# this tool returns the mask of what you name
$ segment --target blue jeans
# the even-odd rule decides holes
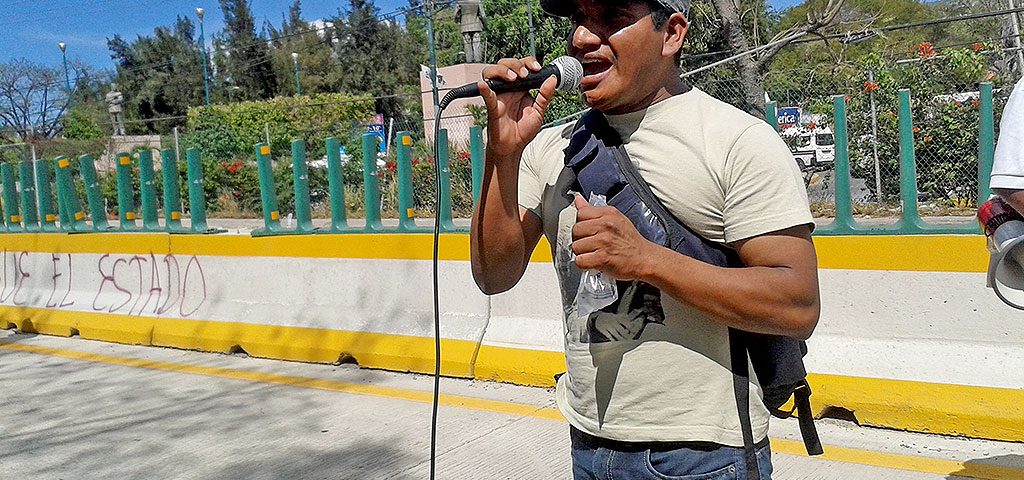
[[[746,480],[747,472],[743,449],[712,444],[680,443],[638,443],[616,442],[596,438],[571,428],[573,476],[575,480]],[[770,480],[772,471],[770,448],[766,440],[756,451],[761,480]]]

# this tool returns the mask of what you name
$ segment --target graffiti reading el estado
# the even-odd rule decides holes
[[[207,302],[207,283],[202,264],[197,256],[158,255],[153,253],[142,255],[103,254],[94,260],[95,266],[79,265],[83,260],[82,255],[54,253],[18,252],[3,250],[2,279],[0,286],[0,304],[19,306],[82,310],[132,315],[167,315],[187,318],[193,315]],[[28,258],[37,255],[48,256],[48,262]],[[74,277],[83,274],[87,276],[84,283]]]

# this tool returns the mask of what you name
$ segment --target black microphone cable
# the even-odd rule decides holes
[[[434,129],[435,198],[433,240],[432,270],[434,323],[435,358],[431,425],[429,479],[435,480],[436,464],[436,450],[437,422],[439,403],[439,390],[441,371],[441,343],[439,297],[439,245],[441,214],[441,170],[439,137],[441,114],[444,108],[440,105],[435,105]]]
[[[450,90],[435,107],[434,126],[435,204],[432,265],[435,353],[435,362],[432,407],[430,445],[429,479],[435,480],[436,468],[436,452],[437,422],[439,403],[439,389],[441,373],[441,342],[439,296],[439,246],[441,215],[441,185],[440,178],[442,174],[439,137],[441,115],[444,109],[455,99],[479,95],[478,84],[472,83]],[[578,88],[584,73],[579,61],[571,57],[561,57],[527,79],[517,83],[487,82],[495,93],[538,88],[552,74],[558,78],[557,90],[565,91]]]

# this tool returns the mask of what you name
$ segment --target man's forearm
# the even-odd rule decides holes
[[[488,156],[485,162],[479,202],[474,210],[471,229],[471,261],[474,278],[482,291],[488,294],[499,293],[513,287],[523,273],[528,256],[528,243],[519,212],[518,197],[518,159],[495,159]]]
[[[785,266],[764,266],[737,268],[724,268],[705,263],[660,246],[652,246],[648,271],[642,279],[684,304],[706,313],[716,320],[740,330],[800,338],[808,337],[816,324],[820,310],[816,273]]]

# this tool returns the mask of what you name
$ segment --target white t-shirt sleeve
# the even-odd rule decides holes
[[[730,243],[800,225],[813,224],[804,182],[794,159],[788,147],[770,125],[760,122],[746,128],[728,152],[723,178],[725,201],[723,216],[725,240]]]
[[[1004,109],[1000,123],[999,137],[996,147],[990,185],[993,188],[1015,189],[1020,190],[1024,189],[1024,77],[1015,86]]]

